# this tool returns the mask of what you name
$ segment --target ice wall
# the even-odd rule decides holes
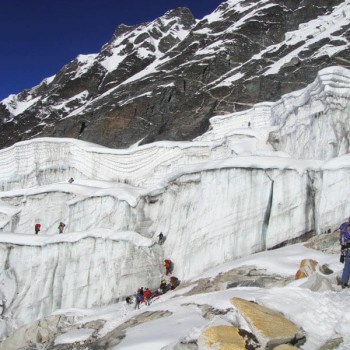
[[[148,211],[155,226],[150,229],[161,229],[168,234],[164,249],[165,255],[171,257],[176,263],[175,274],[184,279],[194,277],[208,268],[232,259],[270,248],[286,240],[297,237],[306,232],[314,230],[313,212],[313,202],[309,198],[306,191],[309,181],[308,172],[300,174],[293,170],[285,170],[273,169],[269,170],[242,168],[234,169],[224,168],[195,174],[185,175],[173,182]]]
[[[332,231],[339,226],[340,220],[346,220],[350,215],[350,208],[349,204],[350,192],[350,156],[348,153],[347,155],[333,159],[325,163],[322,169],[322,172],[319,177],[315,179],[315,185],[318,189],[316,196],[316,203],[318,204],[316,208],[317,226],[319,233],[324,233],[330,230]]]
[[[170,257],[175,263],[174,274],[183,280],[193,277],[211,267],[232,259],[270,248],[288,239],[297,237],[305,232],[314,230],[313,203],[306,194],[309,181],[308,171],[300,173],[296,170],[236,168],[225,167],[186,173],[174,179],[162,190],[157,190],[141,198],[135,207],[108,195],[73,202],[69,209],[69,232],[62,235],[32,235],[6,234],[7,244],[0,244],[0,267],[3,272],[0,278],[11,277],[13,294],[6,297],[6,314],[20,325],[49,314],[56,309],[73,307],[84,308],[111,303],[116,298],[134,293],[137,287],[144,286],[157,289],[161,277],[163,258]],[[164,231],[167,238],[163,246],[153,245],[152,239],[142,237],[153,237],[155,233]],[[43,205],[53,199],[62,200],[61,193],[42,194]],[[95,232],[102,231],[99,237],[84,235],[95,225]],[[0,284],[0,297],[5,296],[6,283]],[[59,220],[59,211],[55,218],[53,209],[51,219],[54,224]],[[103,233],[108,228],[108,232],[114,232],[113,239]],[[134,230],[127,234],[120,233],[123,228]],[[138,241],[131,241],[132,234],[139,236]],[[77,227],[83,236],[73,230]],[[41,242],[51,236],[51,241]],[[143,232],[141,236],[134,231]],[[141,238],[143,245],[139,246]]]
[[[111,237],[84,236],[71,242],[63,240],[45,243],[38,241],[31,246],[26,245],[0,244],[0,300],[5,300],[0,325],[4,336],[9,330],[10,326],[6,321],[10,319],[16,320],[17,325],[24,324],[45,316],[58,309],[65,308],[88,308],[108,304],[123,296],[134,293],[136,286],[148,286],[152,288],[158,287],[158,281],[161,275],[161,257],[158,246],[149,247],[152,242],[139,236],[136,232],[130,232]]]
[[[283,150],[296,158],[309,159],[330,159],[344,154],[349,153],[350,129],[350,71],[341,67],[330,67],[319,72],[316,80],[305,89],[285,95],[276,103],[272,107],[272,124],[279,127],[277,131],[271,133],[270,141],[276,150]]]
[[[271,126],[271,109],[274,103],[268,102],[260,103],[255,105],[251,109],[240,112],[232,113],[230,114],[212,117],[210,120],[210,127],[208,131],[195,139],[199,141],[209,141],[221,139],[225,136],[229,136],[238,132],[236,130],[249,128],[253,129],[257,128],[261,130]]]
[[[350,71],[340,66],[326,68],[319,72],[314,82],[305,88],[283,96],[279,101],[272,103],[258,103],[251,110],[214,117],[210,120],[210,130],[195,140],[202,141],[217,140],[223,137],[231,138],[233,134],[237,135],[239,129],[244,129],[248,128],[259,129],[261,137],[266,130],[270,133],[268,142],[275,150],[286,152],[293,158],[306,159],[330,159],[349,152],[350,132]]]
[[[66,182],[72,177],[82,179],[94,179],[104,181],[124,182],[138,186],[152,186],[170,171],[175,171],[184,164],[190,164],[202,161],[227,157],[227,147],[220,147],[225,141],[215,142],[185,142],[181,143],[167,142],[161,142],[125,150],[113,150],[101,146],[79,141],[72,139],[58,139],[42,138],[31,141],[20,142],[9,148],[0,150],[0,190],[5,191],[36,186],[40,186],[61,181]]]

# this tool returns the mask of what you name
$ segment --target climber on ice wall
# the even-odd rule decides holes
[[[37,223],[36,225],[35,223],[35,234],[38,234],[39,233],[41,228],[41,224]]]
[[[165,259],[163,265],[165,267],[166,271],[166,275],[168,275],[172,274],[174,266],[173,262],[169,259]]]

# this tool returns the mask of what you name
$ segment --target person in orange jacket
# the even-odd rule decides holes
[[[173,262],[169,259],[165,259],[163,265],[165,267],[166,271],[166,275],[172,274],[173,270],[173,266],[174,266]]]

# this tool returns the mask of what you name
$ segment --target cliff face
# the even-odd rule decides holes
[[[271,0],[254,2],[242,0],[224,2],[211,14],[196,22],[187,8],[178,8],[151,22],[129,27],[121,25],[98,54],[79,56],[60,70],[55,76],[45,79],[40,85],[16,95],[11,95],[0,103],[0,147],[10,146],[17,141],[46,136],[79,138],[111,147],[125,148],[137,142],[146,143],[158,140],[190,140],[207,130],[211,116],[244,110],[261,101],[277,101],[283,94],[303,88],[314,80],[319,69],[335,65],[348,66],[350,62],[349,46],[350,30],[350,0],[323,0],[316,3],[310,0],[300,2]]]

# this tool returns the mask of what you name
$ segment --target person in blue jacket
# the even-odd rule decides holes
[[[346,222],[342,223],[339,228],[340,232],[339,240],[341,247],[341,262],[344,262],[344,266],[341,279],[338,277],[337,279],[338,283],[342,288],[349,287],[348,282],[350,274],[350,234],[348,229],[350,225],[350,217]]]
[[[140,305],[142,301],[143,297],[141,293],[138,291],[136,295],[135,305],[135,309],[140,309]]]

